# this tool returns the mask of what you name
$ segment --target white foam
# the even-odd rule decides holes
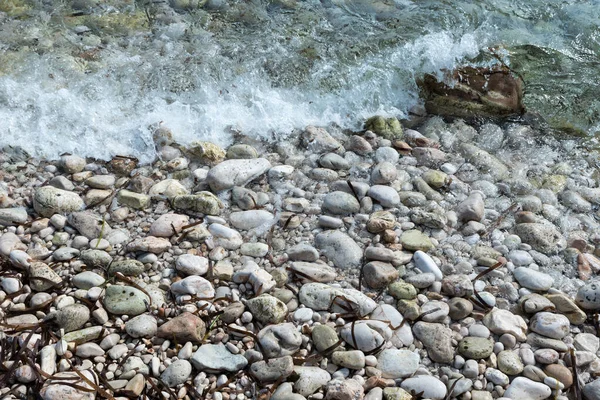
[[[336,124],[344,128],[359,129],[364,119],[374,114],[401,116],[419,100],[414,79],[425,72],[438,73],[443,69],[451,69],[467,58],[475,56],[486,43],[484,36],[472,33],[454,37],[451,33],[443,31],[422,36],[416,40],[381,52],[354,64],[333,63],[324,59],[312,66],[312,79],[293,85],[281,86],[266,74],[257,70],[259,58],[239,64],[226,63],[217,57],[216,44],[209,41],[205,48],[207,65],[190,66],[185,63],[185,53],[180,42],[163,42],[163,56],[153,45],[138,51],[111,46],[102,53],[103,66],[81,65],[69,56],[50,53],[40,56],[34,53],[28,55],[24,67],[14,73],[0,77],[0,145],[20,145],[32,155],[53,158],[65,152],[105,159],[117,154],[135,156],[148,163],[155,157],[149,125],[161,121],[173,131],[177,141],[184,144],[194,140],[208,140],[224,145],[231,143],[231,128],[254,137],[271,139],[275,136],[281,137],[310,124],[323,125]],[[334,89],[328,89],[323,82],[332,77],[337,80]]]

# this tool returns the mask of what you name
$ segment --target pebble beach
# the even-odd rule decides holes
[[[206,141],[179,145],[166,125],[154,127],[155,162],[146,165],[124,154],[106,162],[64,153],[58,160],[35,159],[16,146],[0,150],[0,399],[89,400],[98,399],[331,400],[487,400],[600,399],[598,315],[600,308],[600,213],[600,176],[596,154],[574,139],[562,139],[526,125],[511,122],[471,124],[429,116],[409,125],[383,116],[370,119],[362,132],[309,126],[278,142],[239,136],[228,149]]]

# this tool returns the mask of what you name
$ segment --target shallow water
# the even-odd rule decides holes
[[[589,135],[600,129],[600,101],[597,95],[600,85],[600,1],[366,1],[236,1],[211,0],[201,8],[177,9],[176,2],[74,0],[70,1],[5,0],[0,7],[0,95],[0,144],[20,145],[33,154],[53,158],[66,151],[105,159],[115,154],[136,155],[146,162],[154,157],[150,126],[161,121],[173,130],[177,140],[184,143],[201,138],[227,145],[234,131],[261,138],[281,137],[308,124],[337,124],[343,128],[360,129],[365,118],[374,114],[394,115],[401,118],[419,101],[415,78],[465,64],[486,65],[503,62],[522,75],[527,83],[526,105],[556,126],[575,128]],[[176,0],[180,4],[198,1]]]

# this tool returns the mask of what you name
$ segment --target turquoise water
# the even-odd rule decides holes
[[[104,159],[116,154],[135,155],[148,162],[154,156],[149,126],[160,121],[171,128],[180,142],[202,139],[229,144],[233,131],[260,138],[282,137],[308,124],[335,125],[352,129],[360,128],[365,118],[375,113],[403,117],[420,101],[415,81],[425,73],[437,74],[464,64],[488,65],[503,62],[522,75],[527,83],[526,106],[556,126],[570,127],[591,136],[600,126],[600,1],[321,1],[238,1],[210,0],[205,4],[189,0],[157,1],[104,1],[82,0],[70,1],[2,0],[0,11],[0,144],[19,144],[33,154],[54,158],[67,151]]]

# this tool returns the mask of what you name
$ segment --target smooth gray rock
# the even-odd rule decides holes
[[[185,382],[189,378],[192,373],[192,365],[187,360],[183,360],[179,359],[170,364],[161,375],[161,379],[166,385],[170,387],[174,387]]]
[[[461,202],[456,209],[456,213],[459,220],[464,222],[473,221],[479,221],[483,218],[485,206],[483,197],[481,193],[475,191],[470,194],[468,198]]]
[[[271,163],[267,160],[263,158],[255,159],[237,159],[225,160],[209,170],[206,181],[210,186],[213,191],[217,192],[233,188],[235,186],[244,186],[264,173],[271,167]]]
[[[145,337],[147,338],[151,338],[155,336],[157,332],[158,327],[156,318],[149,314],[142,314],[127,321],[125,325],[125,330],[130,337],[137,338]]]
[[[293,355],[300,347],[302,343],[302,336],[295,326],[291,323],[282,323],[284,324],[272,325],[267,326],[260,331],[257,336],[264,353],[267,357],[272,358]]]
[[[103,303],[107,311],[116,315],[124,315],[135,316],[141,314],[147,310],[147,305],[150,304],[150,300],[146,294],[139,290],[133,287],[127,286],[112,285],[106,288]]]
[[[0,225],[9,226],[18,225],[26,223],[28,219],[28,215],[26,209],[23,207],[16,207],[12,208],[0,208]]]
[[[393,188],[388,186],[382,185],[375,185],[370,187],[368,191],[368,195],[374,200],[378,202],[382,206],[388,208],[397,207],[400,203],[400,197],[397,191]]]
[[[339,231],[327,231],[317,235],[315,239],[315,244],[328,259],[333,262],[336,267],[346,269],[356,268],[360,266],[362,261],[363,251],[353,239],[346,234]]]
[[[245,211],[234,212],[230,214],[230,221],[233,226],[238,229],[245,230],[250,230],[271,223],[274,217],[272,213],[264,210],[249,210]]]
[[[205,344],[200,346],[191,359],[193,366],[200,371],[215,372],[225,371],[232,372],[236,372],[244,368],[248,363],[247,359],[243,356],[238,354],[231,354],[224,344],[220,343],[218,344]]]
[[[352,214],[358,212],[360,208],[360,205],[356,197],[351,194],[345,192],[339,191],[327,193],[324,198],[322,208],[324,212],[326,212],[337,215],[341,215]]]
[[[89,289],[93,287],[97,287],[102,285],[106,281],[103,277],[96,273],[91,271],[84,271],[72,277],[72,282],[75,287],[82,289]]]
[[[600,379],[596,379],[591,382],[585,385],[583,389],[583,394],[586,400],[600,400]]]
[[[514,270],[513,273],[514,276],[521,286],[532,290],[539,291],[546,291],[552,287],[554,280],[551,276],[541,272],[525,267],[519,267]]]
[[[395,379],[402,378],[406,378],[414,374],[419,366],[420,359],[419,355],[408,350],[386,349],[380,352],[377,358],[378,359],[377,368],[382,371],[382,377]]]
[[[423,398],[435,400],[443,399],[446,397],[447,391],[446,385],[434,376],[424,375],[420,375],[415,377],[406,379],[402,381],[401,386],[403,389],[409,392],[419,393],[423,392]]]
[[[43,217],[50,217],[55,214],[63,214],[82,210],[85,206],[84,202],[77,193],[63,190],[50,186],[36,188],[33,198],[33,205],[36,212]]]
[[[72,212],[68,217],[68,223],[72,226],[82,235],[90,239],[99,238],[101,235],[106,236],[112,229],[108,223],[92,211]]]
[[[84,326],[86,322],[88,322],[90,318],[90,311],[88,307],[82,304],[72,304],[56,311],[55,320],[58,326],[68,332],[74,331]]]

